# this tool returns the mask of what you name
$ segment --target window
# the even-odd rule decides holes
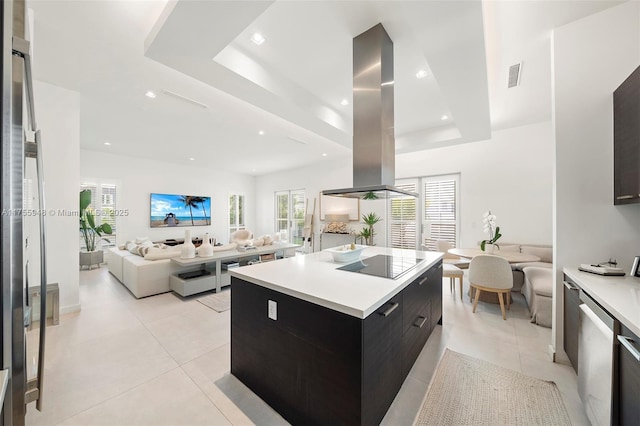
[[[391,198],[390,205],[390,220],[389,224],[390,228],[390,246],[395,248],[416,249],[417,241],[417,208],[418,202],[416,198],[412,197],[404,197],[400,198]],[[418,179],[408,180],[397,181],[395,186],[401,189],[413,192],[417,192],[418,184]]]
[[[83,190],[87,189],[91,191],[92,200],[88,208],[93,210],[95,214],[95,224],[98,226],[103,223],[108,223],[112,229],[112,234],[103,236],[108,242],[103,239],[98,242],[97,249],[115,246],[116,242],[117,227],[116,216],[117,188],[115,184],[99,183],[82,183],[80,189]],[[81,247],[86,249],[84,244],[84,240],[80,235]]]
[[[245,218],[244,214],[245,208],[245,199],[244,195],[236,194],[231,194],[229,197],[229,234],[230,234],[238,230],[245,229]]]
[[[303,234],[305,210],[305,194],[304,190],[292,190],[288,191],[279,191],[275,193],[275,226],[276,232],[280,232],[284,231],[287,235],[285,239],[292,243],[299,244],[303,244]]]
[[[452,245],[457,246],[457,233],[459,226],[458,222],[459,218],[459,186],[460,176],[457,174],[422,178],[423,186],[424,208],[423,212],[424,222],[424,244],[428,250],[435,250],[435,240],[444,240],[449,241]]]

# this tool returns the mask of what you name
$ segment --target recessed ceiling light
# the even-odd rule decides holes
[[[341,105],[346,106],[350,103],[349,102],[347,99],[343,99],[340,103]]]
[[[444,121],[448,119],[449,117],[446,115],[442,115],[441,118],[442,121]]]
[[[112,144],[109,142],[104,142],[104,145],[109,146]]]
[[[188,159],[191,161],[195,161],[195,158],[191,157]]]
[[[416,74],[416,78],[421,79],[419,78],[423,78],[427,76],[427,72],[424,70],[419,70]]]
[[[327,156],[327,153],[323,153],[322,156],[325,157]]]
[[[264,136],[265,132],[261,130],[257,133],[262,136],[263,134]]]
[[[252,172],[256,172],[256,171],[255,167],[253,170],[252,168]]]
[[[154,97],[155,99],[157,95],[152,91],[150,90],[146,92],[145,95],[146,96],[153,99]]]
[[[265,40],[265,39],[261,34],[256,32],[256,33],[253,34],[250,39],[253,43],[257,45],[261,45]]]

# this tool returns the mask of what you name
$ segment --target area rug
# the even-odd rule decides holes
[[[204,297],[198,298],[197,301],[210,308],[218,312],[223,312],[230,309],[231,290],[227,290],[219,293],[212,294]]]
[[[559,391],[555,383],[538,379],[465,355],[446,349],[433,377],[428,391],[416,421],[416,425],[571,425],[570,420]]]

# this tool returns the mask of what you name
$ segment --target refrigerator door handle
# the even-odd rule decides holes
[[[40,238],[40,318],[38,362],[36,382],[37,392],[36,409],[42,412],[43,388],[43,381],[46,335],[46,306],[47,284],[46,250],[45,237],[46,232],[44,211],[46,212],[44,193],[43,158],[41,135],[36,123],[33,89],[33,78],[31,65],[30,44],[27,40],[14,36],[12,41],[13,47],[13,54],[22,58],[24,62],[24,77],[29,130],[35,132],[35,149],[26,149],[31,152],[31,156],[35,155],[40,215],[39,213]]]

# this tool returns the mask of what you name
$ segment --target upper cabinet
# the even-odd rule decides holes
[[[640,203],[640,66],[614,91],[614,102],[614,205]]]

